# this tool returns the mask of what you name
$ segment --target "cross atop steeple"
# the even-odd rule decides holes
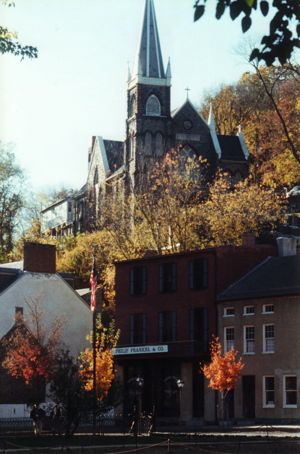
[[[165,79],[166,77],[164,69],[157,26],[153,0],[146,0],[142,27],[139,45],[134,67],[133,76],[137,75],[148,78],[154,78]]]
[[[187,101],[189,98],[189,91],[190,91],[192,90],[188,87],[186,87],[185,90],[187,94],[186,97]]]

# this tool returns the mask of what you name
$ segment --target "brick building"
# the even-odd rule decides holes
[[[292,241],[295,249],[283,247],[279,250],[281,257],[268,257],[246,275],[223,292],[218,297],[218,315],[219,335],[226,351],[233,347],[239,351],[245,364],[241,378],[234,392],[234,411],[232,415],[237,419],[260,420],[283,422],[300,421],[300,340],[299,336],[300,306],[300,256],[296,254],[295,239],[283,238],[284,242]]]
[[[141,259],[116,263],[116,322],[121,331],[121,337],[115,353],[118,367],[118,375],[125,388],[123,407],[127,412],[138,395],[141,409],[149,412],[155,404],[157,419],[180,420],[190,424],[194,420],[213,421],[215,417],[215,404],[214,393],[205,386],[203,376],[199,374],[199,362],[208,359],[210,336],[217,333],[216,298],[218,294],[267,256],[277,254],[274,246],[254,245],[235,247],[229,246],[188,253],[145,257]],[[136,378],[142,378],[143,387],[136,389]]]

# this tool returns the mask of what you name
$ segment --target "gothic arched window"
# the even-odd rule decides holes
[[[144,139],[144,154],[148,156],[151,156],[152,154],[152,134],[150,132],[146,132]]]
[[[161,107],[160,103],[158,99],[154,94],[150,95],[146,103],[146,115],[153,116],[160,116],[161,114]]]
[[[155,138],[155,154],[158,156],[162,156],[163,154],[164,148],[163,139],[163,135],[159,132],[157,132]]]
[[[132,117],[136,112],[136,98],[135,94],[131,97],[130,101],[129,110],[129,117]]]
[[[98,168],[95,169],[95,170],[93,182],[94,185],[98,184],[99,180],[98,172]]]

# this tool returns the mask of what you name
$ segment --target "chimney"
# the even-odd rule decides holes
[[[41,273],[47,273],[56,274],[56,249],[54,245],[26,242],[24,245],[24,271],[34,272]]]
[[[278,251],[278,255],[281,257],[288,256],[292,256],[296,255],[296,251],[297,243],[296,238],[292,237],[279,237],[275,240],[277,241]]]

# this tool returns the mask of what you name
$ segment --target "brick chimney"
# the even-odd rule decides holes
[[[254,234],[250,232],[248,233],[244,233],[242,237],[242,246],[247,247],[255,247],[256,243],[256,239]]]
[[[36,272],[43,273],[49,273],[56,274],[56,249],[54,245],[26,242],[24,245],[24,271]]]

